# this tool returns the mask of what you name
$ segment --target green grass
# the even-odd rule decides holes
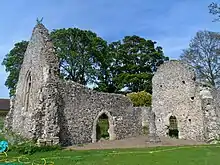
[[[212,146],[203,146],[191,147],[193,146],[185,147],[163,147],[139,149],[123,149],[107,150],[73,151],[57,151],[36,153],[23,159],[23,161],[30,162],[39,161],[44,157],[48,163],[51,161],[56,165],[220,165],[220,155],[219,157],[220,150],[220,146],[210,145]],[[8,152],[8,160],[14,158],[15,161],[18,155],[13,152]],[[0,160],[4,161],[4,157],[1,157]]]

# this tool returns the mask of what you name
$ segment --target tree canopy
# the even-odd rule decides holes
[[[5,67],[6,72],[10,73],[9,74],[5,82],[5,86],[8,87],[9,91],[9,95],[12,96],[15,94],[16,87],[17,81],[18,83],[19,74],[22,64],[24,55],[27,47],[28,46],[28,42],[26,41],[22,41],[15,44],[13,49],[6,55],[2,62],[2,65],[6,66]]]
[[[103,62],[99,60],[104,60],[103,56],[106,55],[107,43],[106,41],[99,37],[94,33],[90,31],[85,30],[81,30],[77,28],[71,28],[67,29],[61,29],[55,30],[51,33],[51,37],[55,47],[56,53],[60,59],[60,65],[61,75],[66,79],[85,85],[89,83],[93,83],[96,79],[97,71],[98,66]]]
[[[109,45],[109,53],[112,57],[112,61],[110,70],[111,79],[116,89],[116,91],[125,88],[130,92],[136,92],[145,90],[150,93],[152,92],[151,86],[151,82],[153,74],[157,69],[159,65],[168,60],[168,57],[165,57],[163,53],[162,48],[158,46],[157,48],[155,45],[156,43],[151,40],[147,40],[138,36],[134,35],[135,36],[125,36],[122,41],[114,42]]]
[[[53,30],[50,34],[52,41],[53,41],[56,53],[60,60],[60,74],[62,78],[76,82],[85,85],[91,85],[95,86],[94,90],[112,93],[120,93],[122,89],[128,92],[133,92],[146,91],[151,93],[151,79],[158,66],[169,58],[165,57],[162,50],[162,47],[156,45],[156,43],[151,40],[147,40],[138,36],[126,36],[121,40],[107,44],[109,43],[90,30],[83,30],[76,28],[69,28],[67,29],[61,29]],[[23,59],[28,43],[28,41],[23,41],[15,44],[14,48],[6,55],[2,63],[5,67],[9,75],[5,83],[5,85],[10,89],[10,96],[14,96],[19,73]]]

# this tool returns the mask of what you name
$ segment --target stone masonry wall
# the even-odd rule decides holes
[[[195,75],[192,69],[185,65],[179,61],[169,61],[159,67],[158,71],[155,74],[152,81],[153,85],[152,104],[152,109],[156,116],[155,122],[157,130],[157,134],[161,136],[167,136],[168,130],[166,129],[169,124],[169,120],[170,116],[174,116],[177,118],[179,134],[179,138],[184,139],[191,139],[200,141],[204,141],[204,129],[203,124],[204,118],[202,109],[202,105],[199,93],[199,89],[197,84],[195,81]]]
[[[63,145],[68,145],[79,144],[84,143],[95,142],[94,139],[96,139],[94,132],[96,128],[96,122],[99,116],[103,113],[107,114],[109,118],[110,130],[110,140],[121,139],[127,137],[137,136],[141,134],[142,129],[141,124],[141,111],[137,111],[132,105],[129,99],[123,95],[103,93],[97,92],[87,88],[79,84],[72,82],[67,82],[61,81],[59,87],[60,87],[59,92],[62,96],[59,112],[60,116],[60,140]]]

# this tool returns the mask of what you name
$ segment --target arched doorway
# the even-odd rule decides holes
[[[179,130],[178,132],[178,127],[177,118],[174,116],[170,116],[169,121],[169,136],[173,138],[174,136],[174,138],[178,138]]]
[[[95,142],[96,142],[102,138],[110,140],[115,140],[114,127],[113,122],[113,118],[109,112],[107,111],[101,111],[97,116],[94,121],[93,124],[92,136],[91,136],[93,144]]]
[[[98,142],[101,138],[102,139],[108,140],[109,138],[109,132],[108,134],[109,126],[109,122],[108,117],[104,112],[98,119],[96,126],[96,139]]]

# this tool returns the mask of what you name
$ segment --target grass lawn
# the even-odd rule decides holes
[[[53,161],[55,165],[220,165],[220,146],[211,145],[209,146],[203,146],[191,147],[193,146],[185,147],[162,147],[142,149],[123,149],[107,150],[73,151],[66,151],[64,150],[60,151],[46,152],[36,153],[30,156],[25,157],[20,161],[27,162],[24,164],[30,164],[34,161],[39,165],[44,164],[42,160],[40,164],[40,159],[45,158],[47,162],[47,165],[51,164],[50,161]],[[7,160],[13,160],[11,159],[17,160],[18,155],[12,152],[8,152]],[[0,164],[5,161],[3,154],[0,158]]]

